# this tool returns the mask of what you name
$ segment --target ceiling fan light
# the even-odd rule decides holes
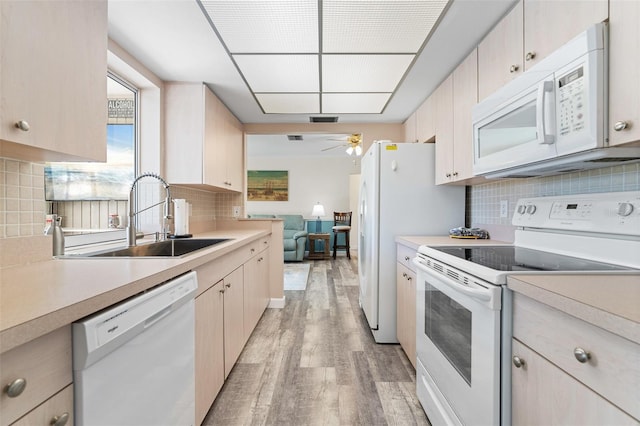
[[[346,151],[346,152],[348,155],[352,155],[353,151],[354,153],[354,148],[351,146],[349,146]]]
[[[356,145],[355,152],[358,157],[359,156],[362,154],[362,148],[358,145],[357,147]]]

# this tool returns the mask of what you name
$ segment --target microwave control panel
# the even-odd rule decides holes
[[[576,133],[585,130],[585,119],[587,108],[586,103],[587,97],[584,70],[584,65],[557,78],[557,97],[559,128],[560,135],[565,136],[571,133]]]

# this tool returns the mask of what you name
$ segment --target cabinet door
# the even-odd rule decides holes
[[[453,158],[453,76],[451,75],[445,80],[444,80],[435,92],[436,110],[436,129],[435,170],[435,180],[436,184],[448,183],[452,180]]]
[[[468,56],[453,72],[453,121],[454,125],[453,136],[453,166],[452,181],[458,181],[473,177],[473,146],[472,123],[472,108],[477,102],[477,49],[474,49]]]
[[[0,139],[10,143],[0,143],[1,155],[37,161],[91,160],[106,161],[107,96],[106,91],[107,61],[107,0],[85,1],[2,1],[0,3],[0,94]],[[28,131],[18,129],[14,124],[23,120],[30,126]]]
[[[16,422],[11,424],[14,426],[49,425],[54,425],[58,422],[66,421],[67,425],[74,425],[73,385],[70,385],[65,388],[50,398]]]
[[[411,363],[415,369],[416,363],[416,300],[415,285],[416,277],[414,272],[410,270],[400,263],[397,263],[397,274],[396,278],[397,290],[397,337],[402,347]]]
[[[640,141],[640,24],[640,1],[610,0],[609,48],[609,131],[610,145],[617,145],[629,142]],[[626,126],[615,131],[617,124]]]
[[[229,189],[240,192],[243,190],[244,174],[244,138],[243,129],[241,123],[229,112],[227,115],[227,136],[225,152],[226,152],[226,181]]]
[[[523,72],[523,62],[524,58],[523,49],[523,0],[521,0],[491,31],[478,46],[478,96],[480,101],[490,95]]]
[[[218,98],[207,88],[205,88],[205,104],[204,151],[202,155],[204,164],[204,183],[208,185],[219,187],[224,187],[226,171],[225,157],[226,159],[225,133],[224,122],[221,114],[224,110],[222,105]]]
[[[240,267],[224,278],[224,350],[225,378],[228,376],[240,354],[245,343],[244,332],[244,282],[243,267]]]
[[[525,69],[529,69],[541,60],[592,25],[608,19],[608,10],[609,4],[608,0],[524,0],[524,35]],[[532,59],[527,59],[532,55]]]
[[[422,142],[431,141],[435,136],[436,131],[435,128],[435,101],[433,96],[426,99],[416,112],[416,141]]]
[[[406,313],[406,295],[407,289],[405,275],[406,277],[406,268],[401,263],[396,263],[396,328],[397,338],[405,353],[407,353],[407,335],[408,337],[405,311]]]
[[[524,361],[524,365],[518,369],[512,362],[512,424],[517,425],[568,424],[577,425],[638,425],[635,420],[584,385],[517,340],[512,339],[512,354]]]
[[[416,126],[417,120],[416,115],[417,117],[417,112],[412,113],[403,124],[404,130],[404,138],[405,142],[416,142],[417,140]]]
[[[221,281],[196,298],[195,303],[195,377],[196,399],[195,403],[196,417],[196,424],[201,424],[223,384],[225,377],[224,354],[224,332],[223,328],[224,314],[224,283]]]

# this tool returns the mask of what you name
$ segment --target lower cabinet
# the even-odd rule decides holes
[[[269,252],[268,249],[261,252],[244,265],[244,337],[246,342],[260,319],[270,300],[269,293]]]
[[[73,416],[74,412],[74,404],[73,385],[69,385],[55,395],[50,398],[16,422],[11,425],[14,426],[49,425],[57,426],[74,425],[74,420]]]
[[[223,384],[225,379],[224,356],[224,329],[223,325],[224,317],[224,282],[221,280],[196,298],[195,303],[196,316],[195,321],[195,368],[196,372],[195,379],[195,396],[196,424],[201,424]]]
[[[416,256],[416,250],[398,243],[397,248],[396,278],[397,294],[397,316],[396,320],[397,328],[397,336],[398,340],[414,368],[416,367],[416,272],[411,261]]]
[[[245,344],[244,331],[244,278],[243,267],[241,266],[223,279],[224,302],[224,318],[223,322],[224,326],[224,377],[226,379],[238,358]]]

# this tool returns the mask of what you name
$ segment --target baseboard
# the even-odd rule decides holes
[[[283,298],[271,298],[268,307],[269,308],[281,309],[285,307],[285,296],[281,297]]]

